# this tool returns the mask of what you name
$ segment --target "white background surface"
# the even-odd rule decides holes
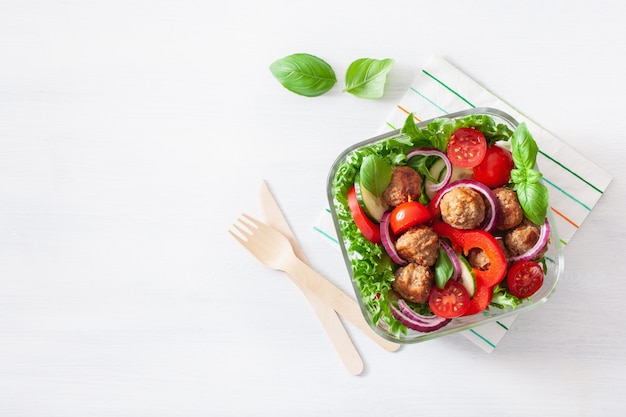
[[[432,412],[456,415],[618,416],[623,412],[626,378],[623,247],[626,221],[622,211],[625,188],[623,109],[626,37],[624,2],[538,1],[445,1],[380,2],[376,1],[231,1],[220,4],[208,1],[5,1],[0,1],[0,416],[304,416],[421,415]],[[459,334],[387,353],[349,326],[366,364],[365,374],[354,378],[344,370],[305,299],[282,274],[265,269],[226,233],[240,211],[259,214],[255,191],[261,177],[268,180],[314,267],[350,292],[341,255],[310,231],[325,203],[326,175],[336,156],[347,146],[377,134],[390,110],[432,53],[445,58],[615,176],[615,180],[567,248],[565,280],[547,304],[519,317],[493,354],[487,354]],[[334,67],[339,80],[333,91],[309,100],[284,90],[267,70],[272,61],[297,51],[319,55]],[[341,92],[346,66],[358,57],[393,58],[396,62],[383,100],[363,100]]]

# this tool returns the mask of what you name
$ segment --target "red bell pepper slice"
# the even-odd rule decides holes
[[[381,243],[380,226],[371,221],[361,207],[357,199],[355,187],[353,186],[349,191],[347,196],[349,208],[353,217],[353,219],[358,228],[366,239],[376,244]]]
[[[441,211],[439,203],[440,203],[440,196],[444,190],[444,189],[438,191],[435,195],[430,201],[427,206],[428,210],[429,211],[431,216],[431,220],[433,223],[439,221],[441,217]]]
[[[432,226],[433,230],[440,236],[450,239],[453,247],[462,249],[463,255],[467,255],[472,248],[481,248],[490,261],[490,267],[486,270],[473,269],[476,279],[481,282],[487,287],[492,288],[503,280],[507,272],[507,262],[504,253],[493,235],[483,230],[478,229],[466,230],[457,229],[444,222],[438,222]]]
[[[493,288],[486,285],[477,278],[476,289],[474,294],[470,301],[470,305],[468,309],[463,315],[467,316],[479,313],[486,309],[489,305],[491,301],[493,293]]]

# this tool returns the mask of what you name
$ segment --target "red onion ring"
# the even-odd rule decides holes
[[[453,266],[454,272],[451,278],[456,281],[460,280],[461,274],[461,266],[460,261],[456,253],[448,243],[444,240],[440,239],[439,241],[440,245],[443,250],[447,255],[451,262]]]
[[[470,188],[482,194],[487,201],[489,206],[486,210],[486,217],[482,224],[478,227],[492,233],[497,227],[499,216],[499,206],[495,196],[489,187],[475,180],[469,179],[461,179],[445,186],[438,195],[435,196],[432,203],[438,208],[441,200],[445,194],[453,189],[463,187]]]
[[[390,220],[391,210],[386,210],[383,214],[380,221],[380,231],[381,241],[383,246],[393,262],[400,265],[404,265],[408,262],[400,257],[395,247],[390,228]]]
[[[446,167],[446,172],[443,179],[438,183],[434,184],[429,187],[432,192],[437,192],[449,183],[453,170],[452,165],[449,159],[445,153],[437,149],[433,148],[419,148],[409,152],[407,155],[407,160],[413,157],[418,155],[425,156],[438,156],[443,160]]]
[[[398,309],[390,302],[390,308],[393,316],[407,327],[420,332],[429,332],[437,330],[449,323],[452,319],[435,316],[427,316],[421,315],[412,310],[404,300],[400,299],[398,302]]]
[[[549,223],[547,218],[546,218],[543,225],[540,226],[540,234],[538,239],[534,246],[523,254],[518,255],[510,257],[508,260],[511,263],[522,261],[531,260],[535,259],[547,243],[548,243],[551,230]]]

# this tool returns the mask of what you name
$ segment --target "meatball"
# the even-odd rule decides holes
[[[491,264],[490,260],[481,248],[471,248],[468,253],[467,260],[471,267],[475,268],[482,271],[488,270]]]
[[[516,191],[504,188],[495,188],[493,192],[499,207],[499,217],[497,227],[497,229],[502,231],[514,228],[520,224],[524,218],[523,211],[518,199]]]
[[[477,247],[469,250],[467,256],[467,260],[471,267],[475,268],[479,270],[488,270],[491,265],[491,261],[485,253],[483,249]],[[496,238],[497,243],[502,250],[505,257],[507,259],[510,255],[504,244],[503,239]]]
[[[438,257],[439,243],[438,235],[429,227],[422,225],[410,229],[398,237],[395,245],[398,253],[402,258],[410,262],[414,262],[421,265],[428,266],[434,265]]]
[[[440,204],[441,213],[443,221],[454,227],[461,229],[475,229],[482,223],[485,217],[486,208],[485,203],[480,193],[468,187],[459,187],[451,190],[442,196]]]
[[[520,255],[531,249],[538,241],[540,234],[540,227],[526,219],[524,219],[520,225],[506,232],[504,238],[505,246],[512,255]],[[547,250],[547,244],[537,256],[537,258],[541,257]]]
[[[421,195],[421,191],[422,179],[418,173],[412,168],[405,166],[397,166],[393,169],[391,179],[389,184],[383,193],[383,198],[387,205],[394,207],[404,202],[418,200]]]
[[[431,268],[414,263],[410,263],[405,266],[398,269],[395,273],[395,279],[392,283],[392,288],[402,297],[407,300],[418,303],[423,303],[427,302],[431,290],[434,284],[434,275]]]

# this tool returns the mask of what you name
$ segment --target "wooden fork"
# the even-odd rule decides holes
[[[233,229],[228,232],[234,237],[260,261],[268,267],[285,272],[315,294],[338,313],[386,350],[392,352],[398,350],[400,345],[384,338],[374,331],[365,320],[357,303],[340,289],[303,262],[296,256],[288,239],[284,235],[251,216],[244,213],[238,218],[238,223],[233,224]]]

